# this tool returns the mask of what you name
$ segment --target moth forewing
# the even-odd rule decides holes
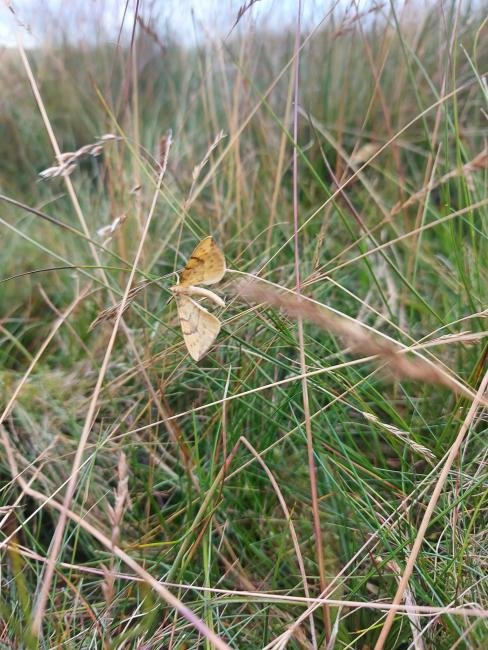
[[[219,333],[221,325],[219,319],[209,312],[202,306],[184,293],[176,293],[175,296],[180,324],[187,349],[194,360],[199,361],[207,352],[217,337]]]
[[[180,285],[192,286],[198,284],[210,285],[219,282],[225,274],[226,270],[225,258],[221,250],[211,236],[204,239],[196,246],[189,259],[185,268],[180,276]]]

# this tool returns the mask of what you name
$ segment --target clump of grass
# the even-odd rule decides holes
[[[26,629],[30,646],[97,646],[160,647],[319,648],[328,634],[321,611],[330,608],[330,647],[482,647],[486,642],[486,427],[483,379],[486,372],[487,249],[486,82],[488,55],[482,11],[456,3],[432,4],[413,14],[394,3],[341,13],[336,10],[300,31],[300,75],[296,84],[296,28],[275,32],[251,20],[260,3],[240,3],[228,20],[229,38],[184,45],[141,12],[134,20],[134,36],[125,42],[59,40],[24,52],[6,48],[0,54],[0,82],[8,91],[1,107],[0,214],[0,336],[1,454],[0,541],[2,556],[0,608],[3,642],[17,648]],[[211,233],[220,242],[230,266],[224,324],[214,350],[196,365],[187,356],[167,289],[198,240]],[[102,132],[117,136],[117,144],[67,163],[53,150],[80,152]],[[39,606],[46,564],[54,571],[44,606]],[[38,176],[55,159],[62,173],[45,181]],[[318,496],[310,497],[311,452]],[[61,531],[58,556],[51,543],[56,530]],[[172,128],[172,149],[162,134]]]
[[[255,303],[269,305],[282,311],[295,320],[304,319],[316,324],[324,330],[339,336],[348,351],[357,356],[375,360],[381,363],[383,369],[391,373],[393,377],[447,386],[452,392],[474,399],[474,394],[440,367],[419,356],[412,360],[407,357],[408,348],[402,349],[386,337],[382,337],[352,319],[343,316],[321,304],[299,295],[278,290],[267,283],[248,281],[239,283],[235,290],[238,296]]]

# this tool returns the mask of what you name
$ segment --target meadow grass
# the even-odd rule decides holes
[[[6,48],[0,52],[1,103],[0,112],[0,306],[0,440],[1,647],[10,648],[397,648],[482,648],[488,645],[486,416],[486,365],[488,162],[488,33],[484,8],[452,1],[402,10],[398,3],[328,14],[315,29],[277,32],[250,21],[251,8],[228,38],[211,38],[191,47],[142,20],[136,23],[133,44],[55,42],[30,50]],[[221,332],[209,354],[197,364],[186,353],[170,288],[197,242],[211,233],[226,255],[228,272],[216,291],[226,299]],[[106,133],[115,135],[97,155],[76,156],[70,175],[42,178],[39,173],[58,164],[55,150],[73,153]],[[160,144],[170,128],[172,137],[166,169],[162,170]]]

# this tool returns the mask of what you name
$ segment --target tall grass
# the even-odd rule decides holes
[[[482,410],[486,360],[488,161],[487,23],[482,7],[454,2],[402,7],[395,3],[327,14],[323,22],[300,33],[297,58],[294,28],[279,33],[252,21],[252,6],[229,36],[188,46],[144,19],[136,23],[133,44],[47,42],[25,53],[34,76],[30,83],[18,48],[1,51],[0,160],[0,393],[3,403],[0,430],[1,643],[6,647],[85,648],[323,648],[482,648],[488,642],[486,568],[486,420]],[[185,349],[169,288],[198,240],[211,233],[225,252],[229,271],[217,291],[227,298],[222,332],[208,356],[196,365]],[[43,179],[38,173],[57,164],[48,128],[63,152],[74,151],[110,132],[120,139],[105,143],[101,155],[83,157],[69,176]],[[159,142],[169,128],[173,138],[164,179],[160,174]],[[90,329],[93,319],[126,297],[131,305],[124,311]],[[241,281],[259,277],[257,294],[243,296]],[[282,302],[296,290],[297,276],[305,302]],[[311,488],[311,467],[316,471],[317,494]],[[297,196],[294,226],[294,151]],[[324,624],[324,602],[331,628]]]

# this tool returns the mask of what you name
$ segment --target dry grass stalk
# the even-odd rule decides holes
[[[101,323],[112,319],[116,317],[120,308],[121,308],[122,301],[119,302],[108,308],[101,311],[91,324],[88,331],[91,331]],[[132,288],[129,292],[126,300],[123,306],[122,313],[124,313],[131,305],[138,293],[145,289],[152,281],[145,280]]]
[[[41,636],[42,623],[53,578],[56,563],[61,552],[62,542],[67,521],[69,507],[74,496],[84,453],[95,418],[95,413],[100,393],[122,318],[123,311],[132,286],[143,248],[155,211],[164,176],[164,169],[159,176],[151,205],[143,228],[119,310],[117,314],[98,375],[97,381],[90,400],[69,477],[63,500],[61,513],[55,528],[47,562],[33,614],[32,629],[37,636]],[[68,177],[64,180],[69,181]]]
[[[104,247],[112,238],[112,235],[121,227],[127,218],[127,214],[122,214],[117,217],[109,224],[97,230],[97,235],[100,237],[108,236],[103,243]]]
[[[234,23],[230,31],[232,32],[247,11],[255,4],[260,0],[248,0],[248,2],[246,2],[242,5],[241,5],[239,9]]]
[[[415,349],[424,349],[441,345],[456,343],[462,343],[465,345],[473,345],[479,342],[488,335],[488,331],[472,332],[468,330],[457,333],[443,335],[434,339],[418,343],[415,347]],[[482,318],[488,316],[488,311],[484,311],[479,314]]]
[[[405,443],[415,452],[422,456],[427,462],[431,463],[435,456],[432,451],[412,440],[408,432],[401,430],[394,426],[380,421],[378,417],[373,414],[366,412],[362,412],[362,415],[369,421],[376,424],[383,429],[391,433]]]
[[[482,404],[486,405],[485,396],[488,390],[488,370],[482,380],[465,419],[453,444],[438,478],[418,530],[417,535],[407,559],[404,570],[399,580],[399,585],[392,603],[393,607],[389,611],[373,650],[383,650],[394,620],[396,613],[408,586],[409,581],[417,561],[420,550],[442,491],[456,458],[472,424],[476,417],[479,409]]]
[[[185,203],[185,207],[189,206],[191,202],[194,189],[198,179],[203,169],[209,160],[212,153],[218,145],[226,136],[223,130],[220,130],[215,137],[213,141],[209,146],[203,158],[200,163],[195,166],[192,173],[192,182],[189,193],[188,192],[188,197]]]
[[[355,153],[353,152],[350,157],[350,162],[354,165],[358,165],[362,164],[379,151],[380,145],[376,143],[370,142],[361,146]]]
[[[222,139],[226,137],[226,135],[222,129],[216,136],[213,141],[209,146],[207,151],[204,157],[200,163],[193,168],[192,177],[193,185],[197,180],[200,175],[201,171],[208,161],[211,154],[218,145]]]
[[[140,15],[136,15],[136,19],[140,26],[143,32],[145,32],[149,37],[160,49],[163,55],[167,53],[167,48],[165,44],[161,40],[157,32],[151,25],[144,21]]]
[[[431,362],[417,356],[413,360],[405,355],[406,350],[395,344],[372,333],[356,322],[327,310],[325,306],[303,296],[298,296],[293,292],[277,289],[271,285],[258,280],[250,281],[238,282],[234,290],[238,296],[252,303],[269,305],[282,311],[295,320],[304,319],[315,324],[322,329],[340,337],[348,347],[348,352],[357,356],[376,357],[393,376],[420,382],[445,386],[456,394],[461,394],[473,400],[473,393],[445,371]]]
[[[118,481],[117,488],[114,492],[114,505],[107,504],[108,517],[112,527],[111,540],[113,549],[119,545],[121,524],[125,511],[131,507],[128,486],[129,472],[125,454],[121,451],[119,455],[118,470]],[[107,614],[111,606],[115,593],[114,584],[115,586],[116,573],[114,567],[114,561],[112,557],[109,567],[103,566],[104,579],[102,583],[102,590],[107,606]]]
[[[421,619],[419,613],[416,611],[417,605],[414,595],[411,589],[407,586],[404,593],[404,603],[408,606],[407,615],[412,633],[413,647],[417,650],[424,650],[425,647],[422,638],[422,632]],[[401,576],[401,568],[394,560],[387,562],[387,565],[393,573],[399,583]],[[381,564],[382,558],[378,556],[377,561]]]
[[[172,130],[168,129],[166,133],[162,136],[159,142],[159,157],[160,173],[164,174],[166,170],[170,148],[172,143]]]
[[[474,171],[488,169],[488,145],[469,162],[462,166],[451,171],[444,175],[439,179],[433,180],[420,190],[414,194],[404,203],[395,205],[391,212],[391,216],[395,215],[419,201],[429,192],[453,178],[461,176],[465,176],[469,182]]]
[[[80,160],[87,156],[95,157],[101,154],[104,146],[108,142],[120,140],[120,137],[112,134],[106,134],[97,139],[95,143],[88,144],[73,152],[68,152],[57,154],[58,165],[47,168],[38,174],[43,178],[52,178],[62,176],[69,176],[76,168]]]
[[[118,481],[117,488],[114,492],[115,501],[113,506],[107,505],[109,518],[112,525],[112,544],[117,544],[120,537],[120,525],[125,511],[131,507],[128,486],[129,474],[126,456],[122,450],[119,455],[118,470]]]

